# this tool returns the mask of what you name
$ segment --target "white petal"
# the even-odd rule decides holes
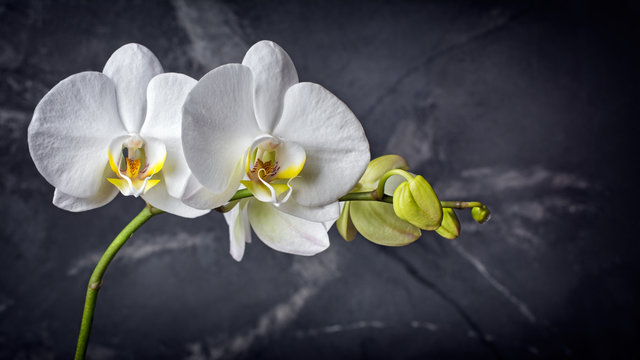
[[[280,168],[275,178],[282,179],[287,179],[296,177],[303,168],[306,160],[306,155],[303,147],[293,142],[285,142],[279,145],[277,149],[277,155],[276,160],[279,168]]]
[[[328,232],[333,225],[336,221],[338,219],[330,221],[322,222],[322,223],[326,230]]]
[[[293,141],[301,145],[306,151],[306,163],[298,178],[292,180],[292,185],[295,190],[292,195],[297,202],[306,206],[318,206],[333,202],[351,190],[365,170],[370,158],[368,142],[361,124],[349,108],[336,97],[321,86],[313,83],[300,83],[291,87],[286,93],[282,118],[274,130],[274,135],[288,141]]]
[[[252,102],[252,77],[250,68],[239,64],[227,64],[213,70],[204,76],[192,90],[185,101],[182,129],[182,141],[186,160],[191,170],[200,183],[213,193],[220,193],[232,186],[238,187],[243,172],[235,173],[234,169],[240,164],[244,164],[244,157],[253,140],[260,132],[255,119]]]
[[[114,199],[118,193],[118,189],[105,179],[108,177],[112,170],[107,166],[105,166],[102,183],[98,192],[94,196],[86,198],[79,198],[67,194],[58,189],[54,190],[53,204],[62,209],[73,212],[85,211],[97,208],[105,205]]]
[[[168,213],[187,218],[195,218],[206,214],[211,210],[199,210],[188,206],[178,199],[170,196],[167,191],[164,180],[161,181],[141,196],[149,204]]]
[[[247,210],[247,203],[250,199],[243,199],[232,210],[224,214],[225,219],[229,227],[230,241],[230,255],[237,261],[241,261],[244,253],[245,243],[250,242],[251,232],[249,225],[249,222]]]
[[[331,203],[327,205],[315,207],[309,207],[298,204],[292,198],[290,200],[277,206],[277,209],[291,215],[315,222],[331,222],[336,220],[340,214],[340,207],[338,202]]]
[[[147,107],[146,119],[139,134],[144,138],[148,136],[157,138],[164,142],[167,150],[167,157],[162,171],[166,182],[167,189],[170,195],[176,198],[182,197],[190,173],[183,151],[181,137],[181,130],[182,106],[187,95],[198,81],[185,75],[173,73],[159,74],[151,80],[147,89]]]
[[[132,136],[127,134],[125,135],[121,135],[116,137],[111,140],[108,146],[108,155],[110,158],[110,164],[112,169],[114,173],[118,174],[117,168],[120,163],[120,160],[122,156],[122,151],[123,144]]]
[[[327,232],[330,230],[330,229],[338,219],[343,210],[345,203],[346,202],[337,202],[327,205],[330,206],[334,204],[338,204],[338,217],[334,218],[331,220],[322,222]]]
[[[248,209],[249,219],[255,233],[266,245],[278,251],[294,254],[308,256],[314,255],[328,248],[329,244],[329,240],[326,229],[322,223],[308,221],[285,213],[278,210],[270,204],[254,200],[249,202]]]
[[[145,155],[146,155],[147,170],[140,175],[146,177],[155,174],[164,169],[164,164],[166,160],[167,154],[167,150],[165,145],[163,141],[159,139],[151,137],[145,137],[144,140]]]
[[[123,46],[114,52],[107,62],[102,72],[114,81],[116,88],[119,113],[128,132],[139,132],[144,120],[146,111],[146,98],[147,86],[150,80],[155,76],[163,72],[162,66],[153,53],[148,49],[142,45],[130,43]]]
[[[256,118],[261,129],[266,132],[271,132],[278,121],[282,112],[283,100],[287,89],[298,82],[298,76],[294,65],[288,54],[278,45],[270,41],[260,41],[251,47],[247,52],[242,63],[251,68],[254,78],[254,102]]]
[[[188,205],[198,209],[213,209],[218,207],[227,203],[232,196],[234,195],[238,188],[231,185],[221,193],[213,193],[199,183],[197,179],[192,174],[188,179],[182,199],[183,202]],[[239,172],[241,177],[243,172],[241,167],[239,165],[235,172]]]
[[[84,72],[67,77],[47,93],[37,106],[28,129],[28,139],[30,154],[37,168],[46,180],[63,193],[80,198],[90,198],[97,194],[103,182],[103,171],[108,162],[108,147],[111,139],[126,132],[118,117],[114,85],[109,78],[99,72]]]

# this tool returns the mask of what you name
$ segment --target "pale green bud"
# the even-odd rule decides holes
[[[343,208],[339,218],[336,222],[336,227],[341,235],[346,241],[350,241],[354,240],[357,234],[357,231],[352,221],[350,214],[351,203],[352,202],[348,201],[344,203]]]
[[[443,218],[440,227],[435,230],[439,235],[445,238],[450,239],[454,239],[458,237],[460,233],[461,226],[457,216],[455,212],[452,208],[443,208]]]
[[[368,201],[352,201],[350,207],[350,215],[355,227],[360,234],[370,241],[377,244],[387,246],[403,246],[411,243],[417,240],[421,235],[420,229],[405,221],[397,217],[391,204]]]
[[[402,183],[395,189],[393,197],[393,208],[397,216],[417,227],[426,230],[435,230],[441,225],[443,214],[442,208],[439,199],[430,185],[422,176],[419,175],[411,180]]]
[[[488,207],[484,205],[482,205],[478,207],[473,207],[471,213],[472,213],[472,217],[480,224],[486,223],[491,217],[491,213]]]
[[[381,177],[387,172],[393,169],[409,170],[409,167],[405,159],[398,155],[385,155],[374,159],[369,163],[363,175],[356,186],[356,191],[370,191],[376,189],[377,184]]]

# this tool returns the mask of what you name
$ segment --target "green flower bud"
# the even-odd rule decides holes
[[[421,236],[421,230],[397,217],[391,204],[366,201],[345,201],[343,206],[341,214],[336,222],[336,226],[341,236],[347,241],[352,241],[356,236],[358,232],[369,241],[383,246],[403,246],[415,241]],[[409,167],[405,159],[398,155],[385,155],[372,160],[352,192],[363,192],[375,190],[380,180],[384,174],[391,170],[396,169],[408,170]]]
[[[417,240],[421,235],[420,229],[405,221],[397,217],[391,204],[367,201],[352,201],[350,208],[350,215],[354,225],[358,232],[368,240],[374,243],[385,246],[403,246],[411,243]]]
[[[409,170],[409,167],[405,159],[398,155],[385,155],[371,160],[363,175],[354,189],[354,191],[370,191],[376,189],[377,184],[381,177],[387,172],[393,169]]]
[[[441,225],[443,214],[442,208],[439,199],[430,185],[422,176],[419,175],[411,180],[402,183],[395,189],[393,197],[393,208],[397,216],[402,219],[419,228],[426,230],[435,230]]]
[[[488,207],[484,205],[482,205],[478,207],[473,207],[471,213],[472,213],[472,217],[480,224],[486,223],[491,217],[491,213]]]
[[[458,237],[460,233],[461,226],[457,216],[455,212],[452,208],[443,208],[443,218],[440,227],[435,230],[439,235],[445,238],[450,239],[454,239]]]
[[[357,231],[352,221],[350,214],[351,202],[345,202],[340,216],[336,222],[336,227],[342,237],[348,242],[354,240],[357,234]]]

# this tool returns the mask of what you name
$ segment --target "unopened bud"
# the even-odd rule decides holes
[[[405,159],[398,155],[385,155],[374,159],[370,162],[361,178],[353,191],[370,191],[376,189],[377,184],[384,174],[391,170],[396,169],[408,170],[409,167]]]
[[[344,203],[340,216],[336,222],[336,227],[341,235],[346,241],[350,241],[354,240],[357,234],[357,231],[352,221],[350,214],[351,202],[348,201]]]
[[[440,227],[435,230],[439,235],[445,238],[450,239],[454,239],[459,236],[461,227],[460,223],[456,214],[452,208],[443,208],[443,218]]]
[[[411,180],[402,183],[395,189],[393,197],[393,208],[397,216],[417,227],[426,230],[434,230],[441,226],[443,214],[441,205],[439,199],[430,185],[422,176],[419,175]]]
[[[471,213],[472,213],[472,217],[480,224],[486,223],[486,222],[490,220],[491,216],[491,213],[488,207],[484,205],[482,205],[477,207],[473,207]]]

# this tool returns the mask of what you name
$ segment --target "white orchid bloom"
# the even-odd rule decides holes
[[[192,90],[185,101],[183,120],[183,143],[186,159],[196,178],[206,189],[185,192],[185,203],[201,208],[213,208],[226,203],[241,184],[252,192],[254,198],[241,200],[237,206],[225,216],[230,227],[232,256],[238,261],[242,258],[245,242],[250,241],[249,223],[263,243],[279,251],[302,255],[313,255],[329,247],[326,222],[332,223],[339,215],[338,198],[349,192],[359,179],[369,162],[369,146],[361,124],[347,106],[322,86],[312,83],[298,83],[297,71],[287,53],[273,42],[261,41],[250,48],[241,64],[229,64],[216,68],[204,76]]]
[[[109,58],[102,72],[84,72],[72,75],[59,83],[46,94],[36,108],[28,130],[29,150],[37,168],[47,181],[55,187],[53,203],[63,209],[76,212],[93,209],[107,204],[120,192],[125,195],[140,196],[154,207],[184,217],[196,217],[208,212],[189,207],[180,201],[191,174],[187,166],[182,149],[180,121],[184,99],[197,81],[185,75],[172,73],[162,74],[163,70],[158,60],[150,50],[138,44],[127,44],[120,48]]]

